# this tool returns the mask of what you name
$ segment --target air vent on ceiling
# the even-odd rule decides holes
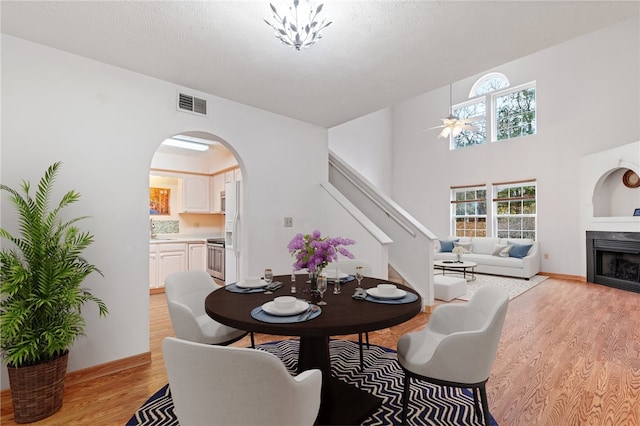
[[[207,104],[206,100],[198,98],[194,96],[183,93],[178,92],[177,107],[178,110],[206,116],[207,114]]]

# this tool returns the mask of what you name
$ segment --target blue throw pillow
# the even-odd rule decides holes
[[[529,251],[532,246],[532,244],[516,244],[509,242],[508,243],[508,244],[513,246],[510,252],[509,253],[509,257],[519,258],[521,259],[527,256],[527,255]]]
[[[440,248],[441,246],[440,252],[452,252],[452,251],[454,247],[454,242],[458,242],[459,240],[460,239],[457,239],[453,240],[440,240]]]

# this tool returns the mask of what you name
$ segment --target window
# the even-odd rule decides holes
[[[458,135],[451,138],[451,149],[457,149],[486,143],[489,137],[494,141],[505,140],[536,133],[536,95],[535,82],[514,88],[509,88],[510,84],[506,76],[500,73],[490,73],[479,79],[473,86],[469,94],[469,100],[452,106],[452,114],[461,119],[468,119],[478,131],[464,130]],[[487,127],[489,121],[492,126]]]
[[[494,197],[493,201],[494,207],[494,214],[495,222],[494,227],[496,236],[500,238],[525,238],[536,239],[536,228],[537,214],[536,199],[537,187],[535,179],[527,181],[498,183],[493,183]]]
[[[452,199],[451,203],[452,207],[452,235],[458,236],[475,237],[482,237],[487,236],[487,231],[486,222],[487,218],[486,203],[486,186],[452,187]]]
[[[536,107],[535,86],[527,86],[502,95],[494,95],[494,107],[496,118],[496,136],[495,140],[501,140],[519,137],[536,133]]]
[[[472,125],[478,129],[478,131],[462,130],[460,134],[453,138],[454,149],[462,148],[468,146],[478,145],[486,143],[486,105],[484,100],[480,101],[475,100],[463,104],[459,104],[452,109],[454,115],[461,119],[469,118],[473,121]]]

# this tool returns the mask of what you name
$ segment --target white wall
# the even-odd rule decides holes
[[[148,208],[149,172],[151,160],[159,144],[168,136],[187,131],[203,131],[216,135],[227,144],[242,167],[245,211],[241,235],[242,250],[241,271],[253,275],[268,265],[278,272],[288,273],[290,261],[286,246],[292,235],[316,227],[318,215],[313,203],[319,196],[319,182],[327,180],[327,130],[213,96],[187,91],[208,100],[209,118],[176,111],[175,101],[178,86],[2,34],[2,138],[1,183],[17,188],[23,178],[36,182],[50,163],[60,160],[64,163],[56,186],[58,193],[73,188],[82,194],[81,201],[68,211],[70,216],[89,215],[83,226],[95,234],[95,242],[86,253],[86,257],[104,272],[105,277],[91,276],[84,284],[107,303],[110,311],[108,318],[98,318],[96,306],[88,305],[84,311],[87,323],[86,336],[79,339],[70,353],[69,372],[145,352],[149,349],[148,274],[149,221]],[[1,226],[15,233],[18,225],[7,199],[2,202]],[[283,216],[294,216],[294,228],[283,228]],[[6,371],[3,367],[1,388],[7,388]]]
[[[329,129],[329,148],[377,187],[387,195],[391,195],[392,169],[392,132],[391,109],[386,108]]]
[[[448,113],[449,97],[447,87],[415,97],[392,107],[393,153],[392,198],[439,236],[450,235],[450,186],[476,184],[536,178],[538,183],[538,238],[542,252],[549,254],[549,259],[542,261],[542,271],[564,274],[585,276],[586,272],[582,266],[585,254],[579,245],[584,238],[579,225],[581,203],[579,199],[579,157],[635,141],[640,137],[640,57],[639,19],[635,18],[486,71],[504,72],[513,85],[537,81],[538,134],[507,142],[493,143],[455,151],[448,150],[448,140],[437,139],[437,130],[420,132],[441,122],[439,118]],[[454,83],[453,103],[465,100],[473,83],[485,72]],[[369,148],[368,139],[361,136],[353,150]],[[351,129],[352,134],[358,135],[357,129]],[[361,124],[354,120],[353,127]]]

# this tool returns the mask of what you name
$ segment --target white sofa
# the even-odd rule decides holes
[[[436,249],[433,260],[455,260],[458,256],[451,252],[451,244],[463,246],[469,253],[461,254],[461,260],[476,262],[479,265],[475,268],[475,272],[516,277],[528,279],[536,275],[540,270],[540,255],[538,242],[530,239],[515,239],[480,237],[454,237],[450,236],[443,240],[438,240],[435,245]],[[506,246],[513,246],[508,255],[498,254]],[[441,245],[446,247],[443,248],[450,251],[443,251]],[[526,246],[531,246],[527,251]]]

